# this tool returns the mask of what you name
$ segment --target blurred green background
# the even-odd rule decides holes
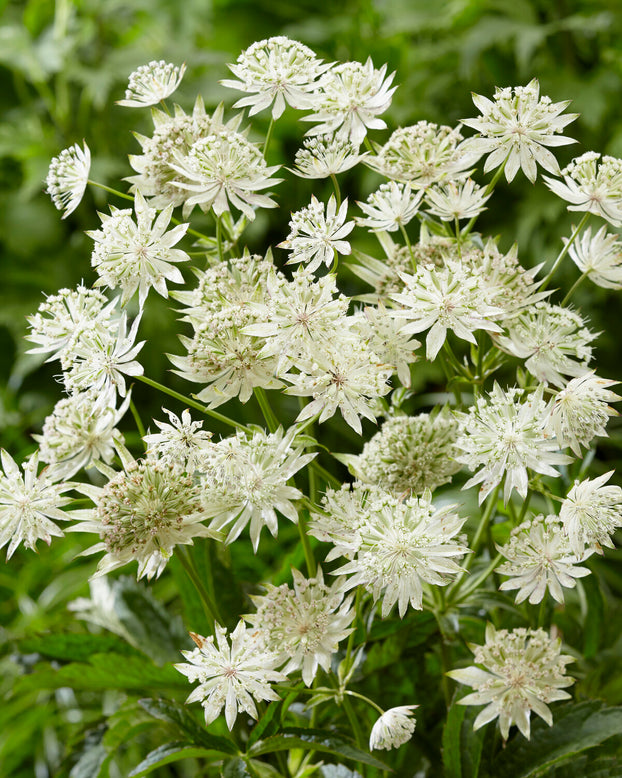
[[[537,76],[543,92],[556,101],[572,99],[572,110],[582,115],[567,131],[579,143],[559,149],[560,164],[589,149],[622,157],[622,4],[617,0],[349,0],[323,4],[313,0],[184,0],[60,0],[0,1],[0,442],[20,460],[35,447],[31,438],[62,393],[54,378],[59,369],[25,354],[26,315],[35,311],[44,294],[94,280],[90,265],[91,242],[83,232],[100,226],[96,210],[107,211],[107,201],[102,192],[89,189],[81,206],[64,222],[42,189],[49,162],[63,148],[86,139],[94,156],[92,177],[117,188],[131,172],[126,155],[139,152],[131,131],[151,133],[150,111],[121,108],[114,101],[122,98],[130,71],[154,58],[187,65],[187,73],[174,99],[188,111],[200,92],[209,110],[223,98],[230,106],[239,95],[218,86],[241,51],[256,40],[281,33],[306,43],[327,61],[372,58],[377,68],[386,62],[399,87],[385,118],[391,130],[423,119],[450,125],[475,114],[470,92],[491,95],[495,87],[522,84]],[[87,593],[86,579],[94,564],[73,559],[80,547],[70,538],[41,549],[39,557],[19,549],[9,566],[0,568],[0,693],[10,692],[17,668],[10,654],[17,641],[34,634],[67,628],[67,601]],[[71,694],[27,688],[0,712],[0,774],[9,776],[90,775],[76,770],[76,760],[63,762],[65,737],[82,743],[85,718],[71,718],[77,707]],[[533,186],[519,174],[511,188],[500,183],[493,208],[494,223],[483,216],[480,229],[500,235],[504,250],[518,240],[520,258],[526,266],[552,259],[561,246],[560,237],[570,233],[572,218],[540,180]],[[595,355],[600,375],[613,378],[620,373],[619,294],[584,283],[575,300],[601,332]],[[166,302],[152,296],[140,332],[158,345],[145,348],[141,358],[148,376],[167,381],[165,351],[178,351],[173,315]],[[269,163],[291,164],[304,130],[288,112],[276,126]],[[262,252],[285,237],[289,208],[258,217],[249,236],[254,250]],[[584,683],[585,695],[601,695],[614,705],[622,702],[621,684],[604,694],[609,672],[619,657],[596,661]],[[280,200],[297,208],[308,202],[311,183],[294,179],[277,192]],[[362,199],[370,190],[370,173],[364,170],[346,179],[351,198]],[[161,417],[161,399],[142,386],[134,392],[147,415]],[[179,605],[172,579],[166,577],[151,589],[174,612]],[[275,560],[247,556],[238,562],[256,565],[247,576],[259,581]],[[43,650],[37,642],[22,646],[18,667],[27,675],[29,653]],[[605,646],[615,642],[615,618],[601,621]],[[92,694],[94,727],[99,722],[101,693]],[[622,593],[622,577],[609,571],[609,584]],[[262,115],[254,122],[258,132],[265,131],[268,119]],[[567,283],[577,278],[573,264],[567,263]],[[283,576],[296,560],[289,555],[283,563]],[[615,425],[609,443],[614,460]],[[20,728],[8,727],[17,717]],[[427,669],[420,667],[422,685]],[[374,133],[382,141],[389,133]]]

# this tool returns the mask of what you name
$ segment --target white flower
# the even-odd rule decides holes
[[[413,188],[426,188],[435,182],[458,178],[465,175],[464,171],[479,157],[466,155],[461,152],[458,145],[462,138],[459,130],[446,126],[441,126],[425,121],[420,121],[414,125],[397,129],[383,146],[377,147],[378,155],[370,155],[365,160],[365,164],[389,178],[410,183]]]
[[[37,540],[42,539],[50,546],[52,536],[60,537],[64,534],[54,522],[69,519],[71,515],[59,509],[73,501],[62,494],[75,486],[71,483],[55,484],[50,477],[50,472],[45,468],[37,475],[39,455],[36,451],[23,465],[23,476],[14,460],[3,448],[0,453],[3,470],[0,470],[0,549],[8,544],[7,553],[7,560],[11,557],[21,542],[29,549],[35,550]]]
[[[313,104],[310,95],[316,87],[319,76],[331,67],[318,59],[313,51],[302,43],[283,36],[277,36],[268,39],[255,42],[239,56],[236,64],[228,66],[238,80],[225,79],[220,82],[224,86],[250,93],[248,97],[243,98],[234,103],[234,108],[250,107],[249,117],[272,105],[272,119],[279,119],[288,103],[295,108],[308,108]]]
[[[484,189],[476,184],[472,179],[468,178],[463,182],[450,182],[438,185],[429,189],[426,194],[426,202],[429,207],[428,212],[437,216],[444,221],[451,221],[462,219],[470,219],[478,216],[485,208],[485,204],[491,195],[485,193]]]
[[[202,523],[206,516],[201,503],[201,489],[191,476],[185,475],[180,465],[151,458],[135,461],[128,452],[120,451],[125,468],[118,473],[104,465],[100,467],[110,480],[102,487],[85,484],[76,485],[77,489],[94,501],[95,508],[73,512],[79,522],[70,527],[69,531],[96,533],[101,539],[85,553],[106,552],[99,562],[95,576],[104,575],[135,560],[138,564],[137,579],[145,576],[149,579],[160,576],[171,556],[175,546],[193,544],[193,537],[219,537]]]
[[[610,416],[619,414],[606,403],[621,400],[619,396],[607,388],[619,382],[600,378],[592,371],[570,381],[558,394],[552,407],[548,421],[548,428],[556,437],[561,447],[569,446],[577,456],[581,456],[581,446],[588,447],[595,436],[607,436],[606,425]]]
[[[77,207],[81,201],[87,186],[91,162],[91,153],[85,141],[82,149],[76,144],[62,151],[58,157],[54,157],[50,164],[46,180],[47,191],[50,195],[56,208],[63,211],[63,219],[72,213]]]
[[[85,331],[96,328],[105,331],[112,331],[118,326],[117,321],[111,317],[118,300],[108,301],[104,294],[96,290],[79,285],[75,290],[63,288],[55,295],[50,295],[40,304],[37,314],[27,317],[31,330],[27,338],[36,345],[27,353],[51,353],[48,362],[59,357],[79,339]]]
[[[189,260],[189,256],[183,250],[171,248],[184,236],[189,225],[181,224],[167,232],[174,206],[169,206],[156,217],[156,211],[148,206],[142,194],[137,191],[135,198],[136,223],[132,217],[132,211],[128,209],[119,210],[111,206],[111,216],[100,214],[103,229],[86,232],[96,242],[91,261],[99,276],[96,286],[104,285],[112,289],[121,288],[122,292],[121,306],[125,305],[138,289],[139,295],[139,304],[142,309],[151,286],[163,297],[168,297],[166,280],[183,285],[184,280],[180,270],[171,264]]]
[[[391,299],[399,303],[403,307],[392,312],[395,317],[409,320],[402,330],[406,333],[419,333],[431,327],[426,339],[426,358],[434,361],[446,338],[448,328],[461,338],[476,343],[473,331],[479,329],[500,333],[500,327],[491,320],[500,316],[503,312],[501,308],[489,304],[486,295],[482,293],[480,274],[471,273],[457,262],[448,261],[444,268],[438,269],[430,265],[419,267],[414,275],[400,274],[405,284],[405,293],[391,295]]]
[[[592,354],[590,342],[597,336],[585,328],[583,319],[576,313],[570,309],[540,301],[521,312],[518,316],[510,320],[507,325],[508,335],[499,335],[495,339],[501,349],[515,356],[525,360],[525,366],[539,381],[551,383],[555,386],[563,386],[566,382],[565,376],[580,376],[585,373]]]
[[[201,468],[204,458],[204,453],[214,447],[211,443],[212,433],[201,429],[204,421],[193,421],[187,408],[182,412],[181,419],[171,411],[163,408],[164,412],[168,415],[171,424],[153,420],[161,432],[145,435],[143,439],[148,448],[148,454],[152,455],[163,461],[168,461],[180,464],[185,472],[191,473]]]
[[[594,152],[588,152],[572,160],[568,166],[561,171],[565,183],[546,176],[544,178],[547,185],[556,195],[570,203],[567,207],[569,211],[589,212],[602,217],[616,227],[622,226],[622,160],[609,156],[603,156],[601,162],[597,164],[601,154]]]
[[[544,387],[541,383],[534,393],[529,394],[515,387],[505,391],[495,382],[492,392],[487,396],[479,397],[469,412],[458,414],[459,434],[455,445],[463,452],[456,455],[455,460],[466,464],[472,471],[481,468],[465,485],[465,489],[481,482],[479,497],[480,504],[505,477],[504,496],[506,504],[514,487],[524,499],[528,489],[528,469],[554,478],[560,475],[553,465],[570,463],[572,458],[559,452],[559,443],[548,435],[545,426],[552,402],[547,403],[542,399]]]
[[[128,333],[126,313],[118,320],[116,333],[98,328],[84,331],[78,340],[62,353],[61,362],[66,387],[71,392],[91,390],[106,397],[115,390],[122,396],[126,395],[125,376],[143,375],[143,367],[135,359],[145,342],[135,343],[138,328],[140,321],[140,315],[135,319]]]
[[[224,707],[227,726],[232,729],[238,713],[243,711],[255,719],[259,718],[254,700],[279,700],[279,696],[271,689],[270,683],[287,681],[287,677],[274,669],[280,662],[277,654],[260,649],[255,633],[247,631],[244,621],[240,621],[230,636],[230,645],[223,627],[215,624],[215,636],[203,637],[194,633],[189,633],[198,647],[193,650],[181,652],[188,662],[173,665],[177,670],[188,678],[190,683],[200,683],[187,698],[186,703],[200,701],[204,709],[205,721],[207,726],[218,717]]]
[[[160,61],[153,61],[141,66],[129,76],[128,86],[125,93],[125,99],[117,101],[118,105],[129,107],[143,107],[157,104],[172,94],[178,88],[186,69],[185,63],[178,67],[161,59]]]
[[[550,173],[559,174],[559,168],[556,158],[545,146],[556,147],[576,142],[572,139],[561,135],[566,125],[575,120],[579,114],[561,115],[571,101],[552,103],[549,97],[540,97],[539,81],[534,78],[526,87],[495,89],[494,101],[473,93],[473,102],[482,114],[479,118],[463,119],[462,123],[478,131],[479,135],[464,141],[462,151],[479,155],[489,154],[484,167],[484,173],[494,169],[505,163],[505,174],[507,181],[512,181],[520,167],[531,183],[537,179],[537,163]]]
[[[310,396],[314,399],[301,411],[297,418],[298,423],[319,414],[319,423],[323,423],[339,409],[345,421],[361,436],[362,430],[360,415],[375,422],[375,400],[390,390],[388,382],[392,371],[389,367],[380,363],[377,356],[364,342],[348,337],[347,333],[336,333],[331,343],[316,349],[313,355],[306,364],[301,362],[298,366],[303,372],[284,376],[292,385],[285,390],[287,394],[298,396]]]
[[[40,459],[51,466],[48,471],[54,474],[57,479],[70,478],[83,468],[93,467],[97,462],[111,463],[115,455],[117,444],[123,442],[123,437],[116,427],[130,405],[130,392],[120,407],[116,410],[116,397],[113,393],[107,397],[98,396],[93,390],[74,394],[60,400],[55,406],[52,414],[45,419],[42,435],[33,435],[40,445]]]
[[[321,79],[314,96],[316,112],[303,118],[304,121],[320,122],[317,126],[308,131],[306,135],[315,135],[339,131],[341,135],[346,136],[356,145],[360,145],[367,134],[367,129],[385,129],[387,124],[376,117],[389,108],[396,87],[390,88],[395,73],[385,78],[387,67],[386,63],[379,70],[375,70],[370,57],[365,64],[358,62],[347,62],[332,67]]]
[[[460,683],[471,686],[476,691],[457,701],[464,705],[486,705],[475,720],[474,729],[478,729],[498,717],[502,738],[507,741],[510,727],[515,724],[526,738],[530,738],[530,716],[531,710],[551,725],[553,721],[548,704],[571,697],[563,688],[572,685],[575,680],[565,675],[565,666],[575,660],[571,657],[560,653],[561,641],[551,639],[543,629],[534,630],[519,628],[511,631],[497,630],[489,623],[486,627],[486,641],[484,646],[472,645],[476,665],[482,665],[485,669],[476,666],[450,671],[447,675]]]
[[[370,750],[389,749],[396,748],[409,741],[415,729],[415,721],[412,717],[415,709],[419,707],[418,705],[408,705],[395,707],[385,711],[375,723],[371,731],[369,745]]]
[[[397,496],[407,493],[422,494],[426,489],[432,491],[447,482],[462,468],[454,459],[454,444],[457,432],[457,422],[446,408],[434,416],[424,413],[414,416],[392,415],[384,422],[379,431],[366,442],[360,456],[340,455],[340,460],[346,463],[355,477],[364,483],[379,486]]]
[[[412,220],[418,211],[423,192],[418,192],[413,195],[409,184],[401,184],[392,181],[380,185],[378,190],[369,195],[367,203],[357,202],[362,211],[366,214],[367,218],[356,217],[357,224],[366,227],[371,231],[395,231]]]
[[[610,471],[597,478],[575,482],[562,504],[559,517],[569,538],[572,549],[577,554],[583,553],[584,547],[589,546],[602,553],[601,545],[613,549],[614,545],[610,537],[616,529],[622,526],[622,490],[619,486],[605,485],[615,471]]]
[[[294,502],[302,497],[300,490],[287,484],[293,475],[308,464],[317,454],[304,452],[304,444],[295,440],[296,428],[292,427],[285,434],[282,428],[269,435],[263,430],[253,431],[250,435],[240,432],[235,436],[224,439],[213,447],[211,461],[203,463],[203,472],[201,476],[201,496],[204,517],[212,519],[210,527],[213,531],[229,527],[226,543],[232,543],[249,523],[253,550],[257,549],[262,528],[266,526],[275,538],[278,532],[277,511],[291,521],[297,524],[298,512]]]
[[[313,272],[323,263],[330,267],[337,254],[347,255],[351,253],[350,243],[343,240],[355,226],[353,221],[346,222],[348,203],[346,198],[337,210],[336,198],[332,194],[324,212],[324,204],[312,195],[310,204],[299,211],[293,213],[289,224],[290,232],[286,240],[280,243],[277,247],[289,249],[291,255],[287,263],[305,262],[306,271]]]
[[[557,517],[539,515],[512,530],[509,541],[503,546],[497,546],[497,549],[508,561],[497,568],[497,572],[511,578],[500,585],[500,591],[518,589],[515,602],[520,603],[527,599],[532,605],[541,602],[547,590],[558,603],[564,603],[563,588],[573,588],[577,585],[575,579],[591,574],[588,568],[577,566],[592,552],[576,554],[572,550],[567,536],[562,533],[562,525]]]
[[[295,157],[296,169],[290,171],[301,177],[311,179],[320,179],[335,175],[353,168],[363,159],[368,156],[368,152],[359,153],[359,147],[348,139],[339,135],[323,135],[323,136],[307,138],[303,141],[303,148],[297,151]]]
[[[262,153],[240,133],[222,128],[218,134],[211,134],[201,138],[194,143],[187,154],[174,152],[175,162],[170,163],[171,168],[181,176],[172,183],[189,194],[184,197],[184,218],[190,213],[194,205],[198,205],[204,212],[212,208],[217,217],[230,210],[230,204],[236,207],[250,220],[255,220],[255,207],[272,208],[278,205],[270,197],[257,192],[279,183],[282,179],[270,178],[279,166],[267,166]]]
[[[617,234],[608,234],[604,225],[592,238],[591,227],[583,231],[580,237],[571,244],[568,250],[568,254],[582,273],[587,275],[598,286],[619,290],[622,289],[622,244]],[[568,244],[568,238],[562,238],[564,245]]]
[[[310,687],[319,667],[330,673],[332,656],[338,649],[338,643],[354,631],[350,626],[355,616],[351,596],[345,599],[340,579],[329,586],[325,585],[321,568],[314,578],[306,579],[297,569],[292,569],[294,589],[290,589],[286,583],[280,586],[267,585],[267,594],[259,596],[250,596],[258,612],[243,617],[258,630],[259,638],[267,649],[280,654],[286,663],[282,670],[286,675],[300,668],[304,683]]]

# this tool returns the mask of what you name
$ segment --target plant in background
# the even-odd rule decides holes
[[[223,85],[247,93],[232,107],[272,113],[263,144],[241,114],[226,119],[223,103],[209,113],[198,97],[191,115],[166,105],[185,68],[155,61],[133,72],[123,106],[152,108],[153,136],[138,138],[144,154],[131,158],[130,193],[103,187],[115,197],[134,200],[134,210],[111,207],[99,230],[90,231],[97,288],[62,289],[30,317],[32,351],[59,361],[66,394],[37,437],[40,448],[20,470],[4,451],[0,487],[0,544],[14,549],[62,533],[55,520],[72,521],[68,531],[98,536],[82,553],[105,552],[93,577],[137,563],[137,577],[165,585],[162,604],[139,588],[152,631],[138,617],[122,619],[120,578],[99,599],[73,608],[115,634],[76,632],[60,657],[69,665],[34,671],[29,682],[92,690],[96,668],[99,687],[121,690],[98,711],[97,776],[129,769],[142,776],[184,759],[195,759],[194,774],[298,778],[315,775],[381,775],[390,769],[461,778],[463,755],[477,749],[471,778],[505,775],[508,754],[521,753],[535,775],[573,754],[567,723],[599,718],[598,703],[572,702],[565,665],[577,659],[577,679],[586,672],[579,635],[593,611],[595,559],[614,544],[622,500],[589,447],[606,432],[615,381],[597,377],[591,364],[594,334],[569,299],[547,289],[567,254],[593,282],[616,288],[616,240],[585,226],[591,215],[618,225],[620,160],[584,155],[562,171],[550,149],[573,141],[560,133],[577,117],[541,94],[538,82],[498,90],[493,100],[474,95],[481,117],[462,122],[477,133],[465,140],[461,129],[421,122],[395,131],[384,144],[367,134],[388,127],[383,119],[397,86],[371,62],[325,63],[299,42],[278,35],[244,50]],[[527,270],[519,262],[520,245],[503,254],[494,238],[476,230],[481,212],[494,219],[496,183],[522,173],[535,183],[538,165],[565,180],[544,177],[550,190],[586,214],[552,263]],[[261,210],[282,207],[270,146],[273,125],[291,109],[312,125],[290,165],[315,188],[303,203],[292,203],[288,235],[252,255],[244,229]],[[152,290],[181,304],[178,336],[186,353],[168,355],[177,375],[194,385],[183,393],[146,375],[138,356],[159,348],[156,336],[136,342]],[[48,191],[64,216],[75,209],[89,181],[88,146],[62,151],[49,168]],[[123,741],[162,721],[174,737],[128,767]],[[131,380],[178,401],[167,422],[146,418]],[[378,179],[370,196],[341,191],[338,176],[362,164]],[[529,743],[532,710],[551,727]],[[129,409],[136,428],[132,441],[116,428]],[[484,155],[493,179],[477,183],[477,161]],[[205,728],[183,704],[184,700],[204,707]],[[180,612],[195,648],[173,627]],[[606,729],[579,748],[596,747],[609,737]],[[485,706],[473,721],[460,706]],[[211,420],[229,435],[202,429]],[[474,687],[465,698],[452,681]],[[612,707],[611,722],[622,720],[622,708]],[[385,763],[370,750],[390,750]]]

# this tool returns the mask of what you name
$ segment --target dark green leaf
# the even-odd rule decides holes
[[[585,658],[589,659],[595,656],[598,650],[603,629],[604,613],[604,602],[597,575],[593,574],[581,580],[579,585],[582,585],[586,595],[588,608],[584,624],[583,639],[583,651]]]
[[[445,778],[478,778],[479,768],[485,731],[481,729],[477,731],[473,731],[473,721],[479,711],[454,702],[449,710],[442,738],[442,757],[445,770]]]
[[[222,774],[222,778],[252,778],[243,759],[239,758],[232,759],[226,762]]]
[[[213,754],[208,749],[197,747],[182,741],[174,741],[160,746],[148,754],[146,758],[135,768],[129,774],[129,778],[140,778],[150,773],[157,768],[173,762],[189,758],[203,757],[207,757]]]
[[[52,634],[28,638],[19,642],[18,647],[21,653],[37,653],[48,658],[71,661],[88,661],[94,654],[111,652],[120,655],[138,655],[137,651],[120,638],[110,635],[100,635],[67,633],[69,634]]]
[[[262,737],[274,734],[278,728],[278,724],[274,720],[275,715],[280,705],[280,701],[270,702],[266,710],[252,730],[249,736],[247,747],[249,748]]]

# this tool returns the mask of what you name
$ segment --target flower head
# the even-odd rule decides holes
[[[348,138],[356,145],[360,145],[367,134],[367,129],[385,129],[387,124],[376,116],[387,110],[396,87],[391,87],[394,73],[385,78],[387,68],[386,64],[376,71],[370,57],[365,64],[358,62],[347,62],[332,67],[321,79],[314,95],[314,113],[304,117],[304,121],[320,122],[317,126],[308,131],[307,135],[316,135],[337,132]]]
[[[594,152],[587,152],[573,160],[561,172],[564,183],[549,177],[544,177],[546,184],[556,195],[570,203],[567,207],[569,211],[588,212],[600,216],[616,227],[622,226],[622,160],[609,156],[603,156],[600,162],[601,154]]]
[[[574,241],[569,247],[568,254],[582,273],[587,275],[598,286],[619,290],[622,289],[622,244],[617,234],[608,234],[606,226],[602,226],[593,237],[590,226],[584,230],[579,238]],[[568,239],[563,237],[564,244],[568,245]]]
[[[56,208],[63,211],[63,219],[72,213],[80,203],[87,186],[91,161],[91,153],[85,141],[82,149],[76,144],[62,151],[58,157],[54,157],[50,164],[46,180],[47,191],[50,195]]]
[[[359,147],[347,138],[339,135],[322,135],[324,136],[306,138],[303,143],[303,148],[297,151],[295,157],[295,169],[290,171],[301,177],[311,179],[322,179],[348,170],[355,166],[368,155],[369,152],[359,153]]]
[[[601,546],[615,548],[610,536],[616,529],[622,526],[622,488],[614,485],[606,485],[614,471],[610,471],[597,478],[576,481],[562,504],[559,517],[575,554],[582,554],[585,546],[592,547],[602,554]]]
[[[238,80],[225,79],[219,83],[227,87],[250,93],[248,97],[242,98],[235,103],[234,108],[250,107],[249,114],[251,116],[272,105],[272,118],[279,119],[288,103],[296,108],[309,108],[312,104],[311,93],[315,90],[319,76],[331,67],[319,60],[310,48],[299,42],[283,36],[278,36],[255,42],[239,56],[236,64],[228,66]]]
[[[162,461],[178,462],[185,472],[191,473],[201,468],[206,451],[212,450],[213,444],[211,443],[212,433],[201,429],[204,421],[193,421],[187,408],[183,411],[180,418],[175,414],[167,409],[163,409],[169,418],[170,423],[153,420],[161,432],[145,435],[143,439],[149,448],[149,453]]]
[[[527,599],[532,605],[541,602],[547,590],[558,603],[564,603],[563,588],[575,588],[577,578],[589,575],[590,569],[577,565],[589,555],[582,552],[579,558],[572,550],[567,536],[562,533],[560,520],[555,516],[545,516],[539,515],[513,529],[508,543],[497,549],[508,561],[497,568],[497,572],[510,578],[499,586],[501,591],[518,589],[515,602],[520,603]]]
[[[288,264],[304,261],[307,272],[313,272],[323,263],[330,266],[334,260],[335,252],[346,256],[352,251],[349,242],[343,240],[355,226],[353,221],[346,222],[348,203],[346,198],[337,210],[336,198],[332,194],[325,209],[323,203],[312,194],[310,204],[299,211],[293,213],[289,224],[290,230],[286,240],[277,245],[292,252]]]
[[[125,305],[135,293],[139,291],[139,304],[141,309],[152,286],[162,297],[168,297],[167,280],[179,284],[184,282],[182,274],[172,263],[187,261],[189,257],[183,250],[171,248],[184,236],[189,225],[181,224],[167,232],[173,209],[171,204],[156,217],[156,211],[148,206],[142,194],[138,191],[135,196],[135,222],[130,209],[121,210],[111,207],[111,216],[100,214],[103,229],[86,232],[96,242],[91,261],[99,276],[96,286],[104,285],[112,289],[121,288],[122,294],[121,305]]]
[[[413,711],[420,706],[417,705],[395,707],[385,711],[375,723],[371,731],[369,744],[370,750],[389,749],[396,748],[409,741],[415,729],[415,723]]]
[[[157,104],[172,94],[178,88],[186,69],[185,63],[178,67],[161,59],[161,61],[153,61],[141,66],[130,74],[128,85],[125,94],[125,99],[117,101],[118,105],[129,107],[143,107]]]
[[[428,212],[439,217],[443,221],[451,221],[475,218],[485,209],[485,204],[491,195],[485,193],[484,189],[469,178],[462,182],[450,182],[432,187],[426,192],[426,202],[429,207]]]
[[[54,483],[50,473],[46,467],[37,475],[39,455],[36,451],[23,465],[23,474],[9,453],[3,449],[0,452],[2,467],[0,471],[0,549],[8,544],[7,559],[11,557],[21,542],[29,549],[35,550],[37,540],[42,539],[49,545],[53,535],[58,537],[64,535],[54,521],[70,519],[71,515],[60,509],[71,502],[71,498],[62,494],[75,486],[71,483]]]
[[[489,154],[484,167],[485,173],[505,163],[505,177],[511,182],[520,168],[532,183],[537,179],[537,163],[550,173],[558,174],[559,168],[556,158],[545,146],[556,147],[573,143],[574,139],[561,135],[566,126],[577,118],[578,114],[561,114],[568,106],[570,101],[554,103],[547,96],[541,97],[538,79],[533,78],[526,87],[496,89],[493,101],[481,95],[473,94],[473,102],[480,111],[482,116],[471,119],[463,119],[462,123],[478,131],[478,135],[465,141],[461,150],[479,156]]]
[[[371,231],[395,231],[412,220],[417,213],[423,194],[419,192],[412,194],[410,184],[401,184],[392,181],[380,185],[378,190],[372,193],[367,199],[367,203],[357,202],[362,211],[366,214],[366,218],[357,217],[356,221],[358,225],[366,227]]]
[[[561,654],[561,641],[552,639],[541,629],[535,630],[519,628],[514,630],[496,630],[491,624],[487,624],[485,646],[471,646],[476,664],[485,667],[472,666],[468,668],[450,671],[447,675],[459,682],[471,686],[475,691],[457,702],[464,705],[486,705],[475,720],[474,729],[478,729],[498,717],[502,737],[507,740],[510,728],[514,723],[525,737],[530,738],[530,716],[531,710],[551,725],[553,720],[548,704],[554,701],[571,698],[563,689],[573,684],[575,680],[565,675],[565,666],[575,660],[570,656]]]
[[[569,463],[573,459],[559,452],[559,443],[548,435],[544,427],[551,405],[543,400],[544,385],[540,385],[534,393],[528,394],[517,388],[511,388],[505,391],[496,383],[488,396],[480,397],[468,413],[458,413],[459,432],[456,444],[459,451],[455,458],[473,469],[482,468],[464,485],[466,489],[481,482],[479,498],[480,504],[505,476],[504,497],[506,504],[514,487],[523,498],[527,496],[528,482],[528,469],[548,476],[557,477],[560,473],[552,465]]]
[[[254,700],[278,700],[279,696],[271,689],[270,683],[287,681],[285,674],[274,669],[280,663],[278,654],[261,648],[254,632],[247,631],[244,621],[240,621],[228,640],[226,630],[216,623],[214,636],[205,637],[190,633],[197,646],[194,650],[181,652],[188,662],[174,665],[177,670],[188,678],[189,683],[200,683],[187,698],[186,703],[200,701],[204,710],[206,724],[213,722],[220,714],[224,706],[227,726],[231,731],[239,712],[243,711],[255,719],[259,718]]]
[[[303,681],[307,686],[311,685],[320,666],[329,673],[333,654],[338,650],[338,643],[354,631],[350,626],[355,615],[351,596],[345,599],[340,579],[329,586],[325,585],[321,568],[314,578],[306,579],[298,570],[292,570],[294,589],[285,584],[277,587],[268,584],[266,595],[251,596],[257,612],[244,617],[258,630],[260,639],[268,650],[281,654],[287,664],[281,669],[286,675],[301,668]]]

